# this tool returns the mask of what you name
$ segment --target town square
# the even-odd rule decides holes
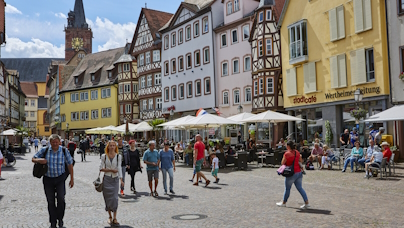
[[[323,227],[404,227],[403,209],[404,183],[404,32],[404,0],[300,0],[178,0],[156,1],[64,0],[56,1],[0,0],[0,227]]]

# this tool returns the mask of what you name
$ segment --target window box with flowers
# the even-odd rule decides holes
[[[352,109],[350,112],[351,117],[354,117],[357,123],[359,123],[359,120],[362,119],[366,118],[367,112],[367,110],[360,108],[356,109]]]
[[[404,81],[404,72],[403,72],[399,75],[399,79],[402,79],[400,80]]]

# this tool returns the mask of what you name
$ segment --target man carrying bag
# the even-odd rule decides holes
[[[48,168],[43,177],[43,181],[44,189],[48,204],[49,220],[52,228],[56,228],[56,223],[58,222],[59,227],[63,227],[63,220],[65,209],[65,193],[66,195],[65,182],[66,178],[70,173],[70,180],[69,185],[71,189],[74,185],[73,170],[73,160],[71,156],[60,144],[60,137],[56,134],[52,134],[49,139],[51,146],[49,147],[44,147],[32,157],[32,162],[43,165]],[[57,198],[57,206],[55,202]]]

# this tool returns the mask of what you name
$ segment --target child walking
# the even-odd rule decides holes
[[[219,169],[219,160],[216,156],[216,153],[212,153],[210,154],[212,161],[212,170],[211,172],[213,177],[215,177],[216,181],[213,183],[218,183],[220,179],[217,176]]]
[[[195,169],[195,163],[193,166],[193,175],[192,179],[188,180],[191,182],[193,182],[194,178],[196,174]],[[199,178],[199,183],[202,183],[202,177]]]

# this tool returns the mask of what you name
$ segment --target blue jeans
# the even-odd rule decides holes
[[[185,154],[185,162],[187,166],[189,162],[189,154]]]
[[[302,186],[302,182],[303,176],[301,172],[297,173],[296,173],[291,177],[286,177],[285,180],[285,190],[283,199],[284,203],[286,203],[289,197],[291,188],[294,183],[296,188],[297,189],[303,198],[304,202],[308,202],[308,199],[305,191]]]
[[[361,158],[363,159],[359,159],[358,162],[358,163],[364,167],[366,165],[364,164],[370,162],[370,159]]]
[[[165,192],[167,192],[167,172],[168,172],[170,180],[170,191],[174,190],[173,189],[173,180],[174,182],[173,173],[173,168],[168,168],[170,169],[160,169],[162,170],[163,180],[163,184]]]
[[[358,158],[356,157],[352,157],[352,156],[350,157],[345,160],[343,169],[346,170],[348,163],[350,163],[351,169],[352,170],[354,170],[353,166],[355,165],[353,164],[358,162]]]

